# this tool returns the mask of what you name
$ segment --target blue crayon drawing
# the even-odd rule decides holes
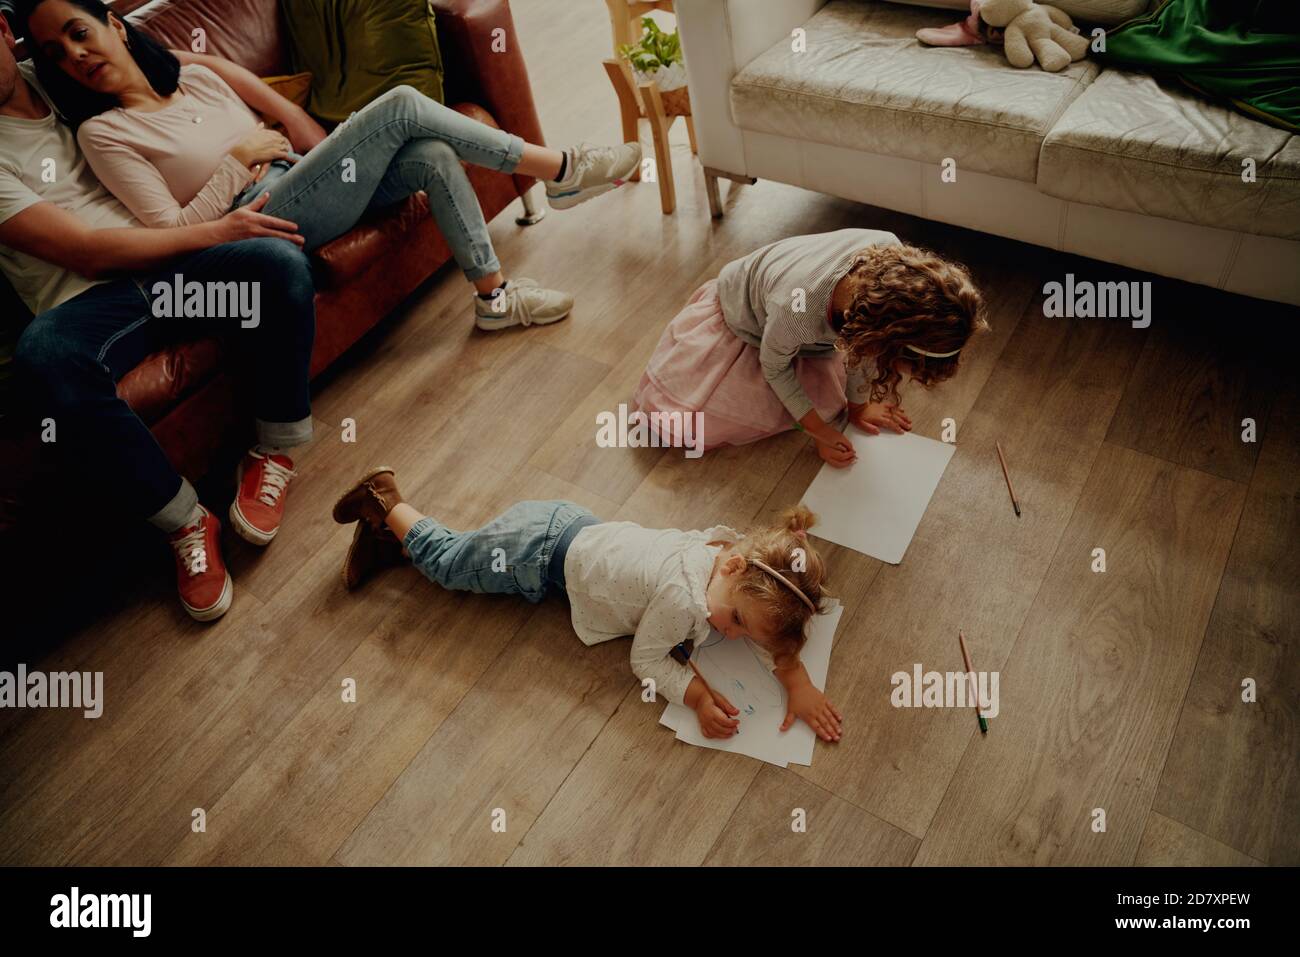
[[[751,717],[763,712],[773,714],[784,709],[785,695],[784,689],[764,662],[749,639],[741,639],[747,654],[737,654],[729,648],[724,655],[722,646],[725,639],[714,631],[695,651],[696,663],[715,687],[729,689],[728,698],[745,716]],[[782,714],[775,717],[779,724]],[[738,666],[741,670],[739,675],[735,673]],[[722,680],[725,675],[730,681]]]

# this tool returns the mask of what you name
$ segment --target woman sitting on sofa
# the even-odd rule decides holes
[[[620,185],[640,164],[640,144],[611,147],[578,146],[562,151],[526,143],[519,137],[464,116],[406,86],[396,87],[368,104],[302,156],[282,134],[263,128],[255,114],[221,77],[199,62],[182,65],[175,55],[97,0],[28,0],[23,6],[29,42],[41,80],[65,119],[77,130],[78,141],[97,178],[147,227],[168,227],[212,220],[270,194],[260,212],[294,222],[309,252],[350,230],[368,210],[392,204],[421,189],[427,193],[431,210],[460,268],[475,287],[476,326],[485,329],[556,322],[570,313],[573,297],[522,278],[507,280],[494,252],[478,201],[460,161],[544,180],[551,206],[566,209]]]

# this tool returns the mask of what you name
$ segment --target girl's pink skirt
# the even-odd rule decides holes
[[[726,326],[717,292],[717,280],[711,280],[700,287],[665,329],[632,399],[643,413],[702,413],[702,436],[704,449],[750,443],[793,428],[796,423],[764,378],[757,348],[740,339]],[[798,357],[794,363],[796,375],[824,421],[833,421],[847,406],[845,365],[838,355],[824,357]]]

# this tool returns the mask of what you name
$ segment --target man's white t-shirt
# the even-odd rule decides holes
[[[78,217],[88,227],[99,229],[140,226],[127,209],[98,182],[84,159],[72,130],[58,119],[29,62],[19,64],[20,74],[52,108],[48,116],[35,120],[0,115],[0,224],[40,201],[51,202]],[[0,269],[34,315],[59,305],[98,283],[70,270],[0,245]]]

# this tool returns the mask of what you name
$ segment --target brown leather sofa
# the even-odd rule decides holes
[[[317,329],[311,371],[315,378],[451,257],[420,194],[368,221],[319,250],[315,256]],[[202,340],[171,346],[147,358],[120,382],[117,392],[147,422],[177,470],[194,481],[207,472],[224,440],[245,421],[219,340]],[[508,0],[431,0],[444,64],[446,103],[464,114],[511,131],[536,144],[543,141],[526,69],[515,33]],[[188,47],[192,28],[205,28],[209,53],[224,56],[263,76],[290,73],[286,32],[280,19],[279,0],[119,0],[115,7],[171,45]],[[30,428],[20,428],[12,414],[0,419],[0,574],[8,585],[14,584],[12,573],[31,558],[27,547],[15,554],[23,528],[32,529],[34,515],[68,479]],[[533,179],[467,167],[486,219],[491,219],[533,186]],[[505,52],[493,52],[493,30],[505,30]],[[86,462],[82,475],[93,474],[95,463]]]

